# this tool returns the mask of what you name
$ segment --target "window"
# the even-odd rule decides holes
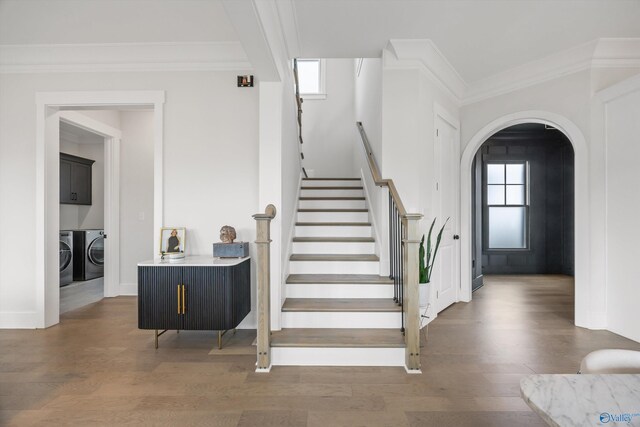
[[[297,59],[298,72],[299,92],[306,99],[322,99],[326,98],[325,85],[325,60],[319,59]]]
[[[487,241],[488,249],[528,249],[528,162],[491,162],[486,164],[486,206],[488,233]]]

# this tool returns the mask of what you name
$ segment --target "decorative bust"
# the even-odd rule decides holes
[[[233,243],[233,242],[236,238],[236,231],[233,227],[226,225],[221,228],[220,233],[220,239],[222,243]]]

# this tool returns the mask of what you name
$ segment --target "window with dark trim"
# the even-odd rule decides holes
[[[485,215],[486,220],[485,225],[488,231],[485,235],[485,247],[490,250],[519,250],[528,249],[529,243],[529,225],[528,210],[529,202],[528,179],[528,161],[509,161],[495,162],[486,162],[485,177]]]

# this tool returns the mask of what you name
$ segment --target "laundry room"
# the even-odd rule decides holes
[[[104,240],[107,236],[104,233],[104,208],[105,204],[104,183],[104,164],[105,142],[104,137],[61,120],[60,128],[60,314],[100,300],[104,297],[104,265],[105,261]]]

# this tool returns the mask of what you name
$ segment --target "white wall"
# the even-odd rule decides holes
[[[220,226],[227,224],[236,226],[239,240],[253,241],[255,226],[251,215],[257,212],[257,93],[256,89],[236,88],[236,71],[223,72],[80,73],[0,74],[0,200],[12,200],[12,204],[0,203],[0,227],[5,230],[0,248],[0,327],[32,327],[36,324],[35,253],[35,137],[36,123],[35,96],[37,91],[128,90],[165,90],[167,100],[164,106],[164,216],[166,225],[188,227],[187,253],[211,255],[211,244],[219,239]],[[243,325],[254,325],[251,315]],[[132,183],[122,182],[122,187]],[[10,267],[20,265],[20,270]]]
[[[302,121],[303,150],[305,158],[303,163],[309,174],[318,177],[353,177],[357,176],[353,163],[353,145],[356,140],[354,86],[354,59],[326,59],[326,99],[313,99],[304,97]]]
[[[356,121],[362,122],[376,159],[381,157],[382,135],[382,60],[379,58],[363,58],[359,72],[355,78],[355,113]],[[356,73],[358,72],[357,68],[360,60],[356,59]]]
[[[378,58],[363,58],[355,60],[355,88],[355,100],[354,104],[356,121],[362,122],[366,134],[371,146],[375,158],[379,167],[382,153],[382,60]],[[388,193],[376,186],[371,173],[366,152],[358,131],[353,146],[354,170],[362,178],[367,198],[370,220],[373,224],[375,235],[377,236],[375,249],[377,254],[381,257],[381,275],[388,275],[388,256],[387,229],[386,225],[388,208]]]
[[[436,178],[434,174],[436,158],[434,160],[435,137],[435,112],[437,107],[442,109],[455,120],[459,120],[459,108],[446,92],[419,66],[414,63],[405,63],[396,59],[394,54],[387,50],[383,51],[382,133],[382,156],[381,165],[383,178],[392,178],[408,213],[419,213],[425,215],[418,225],[418,235],[426,234],[433,219],[440,211],[439,200],[434,197]],[[434,301],[437,285],[435,276],[433,281],[431,301]],[[430,311],[427,315],[433,317],[437,314]]]
[[[640,129],[640,84],[636,90],[613,100],[606,105],[606,220],[607,234],[606,247],[607,289],[606,302],[608,317],[608,330],[640,342],[640,311],[637,306],[640,299],[640,289],[637,268],[638,243],[640,239],[640,225],[637,220],[640,207],[637,186],[640,181],[640,170],[637,163],[640,158],[640,145],[639,141]]]
[[[154,136],[153,127],[154,111],[122,111],[119,115],[122,134],[120,150],[120,276],[121,288],[137,291],[137,262],[154,258],[153,248],[154,241],[158,234],[154,232],[153,226],[154,152],[153,140]]]

